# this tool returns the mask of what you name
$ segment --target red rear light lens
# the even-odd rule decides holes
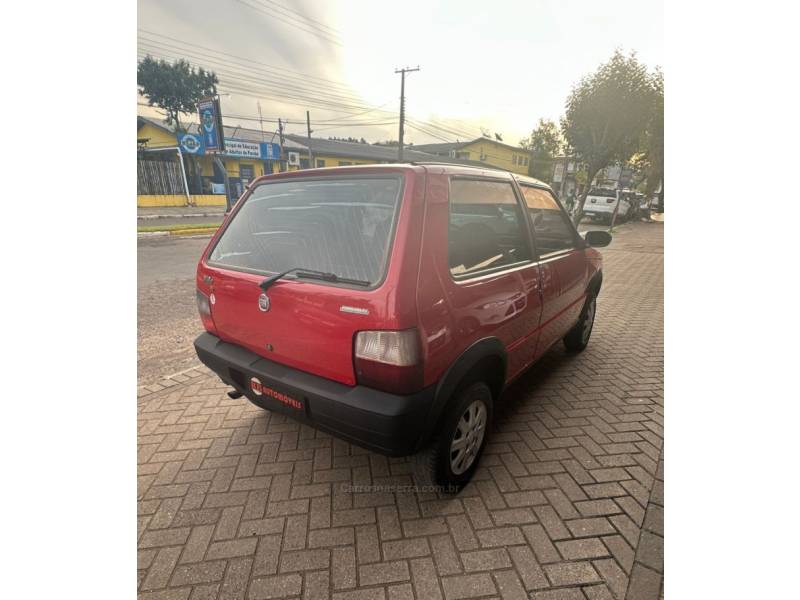
[[[216,330],[211,311],[211,306],[213,303],[210,297],[205,295],[199,288],[196,292],[197,305],[201,320],[205,329],[211,333],[216,333]],[[213,291],[211,295],[213,297]]]
[[[359,384],[397,394],[408,394],[421,390],[423,382],[423,373],[419,337],[416,328],[402,331],[366,331],[358,332],[355,342],[354,360],[357,380]]]

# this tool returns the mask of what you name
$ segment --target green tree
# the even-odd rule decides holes
[[[570,146],[577,153],[579,160],[586,164],[588,186],[584,187],[575,212],[575,223],[579,222],[583,215],[583,207],[592,182],[600,170],[614,163],[626,163],[639,148],[640,139],[651,117],[653,101],[653,81],[646,68],[633,54],[626,56],[617,50],[608,62],[601,64],[594,73],[583,78],[572,90],[566,102],[566,111],[561,123],[564,136]]]
[[[649,197],[661,185],[661,191],[663,195],[664,163],[664,88],[663,73],[660,68],[657,68],[652,78],[653,100],[650,117],[643,136],[643,159],[640,165],[646,176],[646,183],[645,192]]]
[[[549,183],[552,177],[554,158],[561,153],[564,141],[557,125],[554,121],[540,118],[538,125],[532,132],[530,136],[523,139],[519,143],[521,147],[529,151],[530,157],[528,175]]]
[[[185,131],[180,121],[180,115],[195,112],[198,101],[205,97],[215,95],[218,79],[215,73],[200,68],[194,68],[183,59],[170,63],[164,60],[157,60],[148,55],[138,63],[137,74],[137,83],[140,95],[146,97],[150,106],[156,106],[166,111],[166,123],[175,125],[176,131]]]

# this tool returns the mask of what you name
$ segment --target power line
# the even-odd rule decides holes
[[[319,84],[310,83],[302,84],[276,76],[271,73],[261,71],[251,66],[234,63],[202,53],[192,52],[167,44],[140,39],[139,43],[141,48],[149,52],[160,52],[176,54],[174,59],[187,58],[214,64],[216,69],[224,68],[239,75],[245,75],[249,78],[271,84],[277,84],[287,88],[309,93],[323,93],[327,96],[350,101],[361,101],[360,97],[353,94],[334,91]]]
[[[226,66],[217,70],[220,74],[231,79],[244,81],[244,87],[257,88],[252,84],[261,82],[269,86],[280,85],[288,89],[290,93],[274,91],[274,88],[269,88],[273,94],[298,99],[308,98],[328,104],[336,104],[343,107],[358,110],[375,109],[378,107],[365,106],[361,104],[350,104],[343,101],[350,101],[361,102],[358,98],[350,96],[341,96],[330,92],[321,97],[312,94],[323,94],[323,91],[310,90],[299,86],[287,85],[281,82],[262,77],[257,77],[233,67]],[[173,61],[184,60],[197,67],[202,66],[195,56],[187,54],[184,58],[165,54],[159,54],[145,49],[138,52],[140,56],[149,53],[157,57]],[[332,100],[343,100],[337,103]],[[186,56],[194,60],[187,60]],[[302,94],[299,98],[296,93]],[[212,60],[208,62],[216,62]]]
[[[266,2],[267,3],[280,8],[280,10],[295,14],[305,21],[309,21],[329,30],[338,37],[340,37],[340,32],[336,29],[303,14],[290,8],[278,3],[271,0],[261,0],[262,3]]]
[[[154,36],[167,39],[185,46],[191,46],[244,61],[257,64],[269,70],[276,70],[294,74],[306,79],[316,79],[323,82],[350,89],[350,86],[342,82],[337,81],[310,75],[288,69],[276,67],[251,58],[243,57],[219,50],[211,48],[190,42],[188,42],[166,35],[147,30],[143,28],[138,28],[138,31]]]
[[[232,81],[220,82],[220,89],[226,89],[255,98],[269,97],[281,100],[285,99],[298,100],[314,104],[319,108],[349,109],[349,114],[353,114],[353,111],[363,111],[369,109],[377,109],[377,107],[371,107],[360,104],[354,104],[322,98],[318,96],[311,96],[309,92],[291,93],[276,91],[268,80],[265,85],[253,85],[251,81],[264,81],[244,74],[238,74],[225,70],[219,70],[220,74]],[[156,55],[156,57],[174,61],[180,60],[179,58],[166,55]],[[202,66],[195,62],[187,61],[191,65],[196,67]],[[143,58],[147,53],[140,51],[138,57]]]
[[[425,121],[415,118],[409,117],[409,120],[415,120],[418,122],[422,122],[430,127],[439,131],[450,135],[454,135],[458,137],[470,138],[479,137],[478,135],[453,128],[440,125],[432,121]]]
[[[254,10],[284,23],[301,31],[314,35],[318,38],[341,47],[343,46],[338,40],[334,38],[332,34],[328,34],[319,28],[304,24],[299,24],[295,21],[279,16],[264,9],[262,5],[253,6],[244,0],[235,0],[253,10]]]
[[[440,140],[440,141],[449,143],[453,141],[450,139],[444,138],[421,127],[415,125],[411,123],[408,123],[408,127],[425,134],[436,139]]]

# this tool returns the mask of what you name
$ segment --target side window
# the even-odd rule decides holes
[[[554,198],[548,191],[530,186],[520,185],[532,221],[535,239],[540,255],[544,255],[553,252],[574,248],[575,244],[574,228],[560,208]]]
[[[449,204],[450,210],[448,241],[450,271],[455,276],[462,276],[490,269],[500,268],[532,259],[523,214],[510,183],[483,180],[451,179]]]

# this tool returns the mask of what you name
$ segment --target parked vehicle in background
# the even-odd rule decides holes
[[[494,407],[504,388],[560,340],[571,351],[581,351],[588,344],[602,281],[602,256],[592,246],[606,246],[612,237],[605,231],[578,232],[548,186],[536,180],[501,171],[451,165],[417,164],[312,169],[257,178],[237,203],[200,258],[196,277],[199,313],[206,331],[194,341],[198,357],[239,395],[265,409],[278,412],[363,447],[392,456],[415,455],[416,481],[444,486],[444,491],[457,491],[471,478],[487,442]]]
[[[618,191],[610,188],[591,188],[587,197],[584,206],[584,214],[595,221],[610,223],[618,202],[619,202],[619,208],[616,221],[620,222],[629,218],[631,213],[632,204],[628,198],[628,194],[620,194],[618,197]]]

